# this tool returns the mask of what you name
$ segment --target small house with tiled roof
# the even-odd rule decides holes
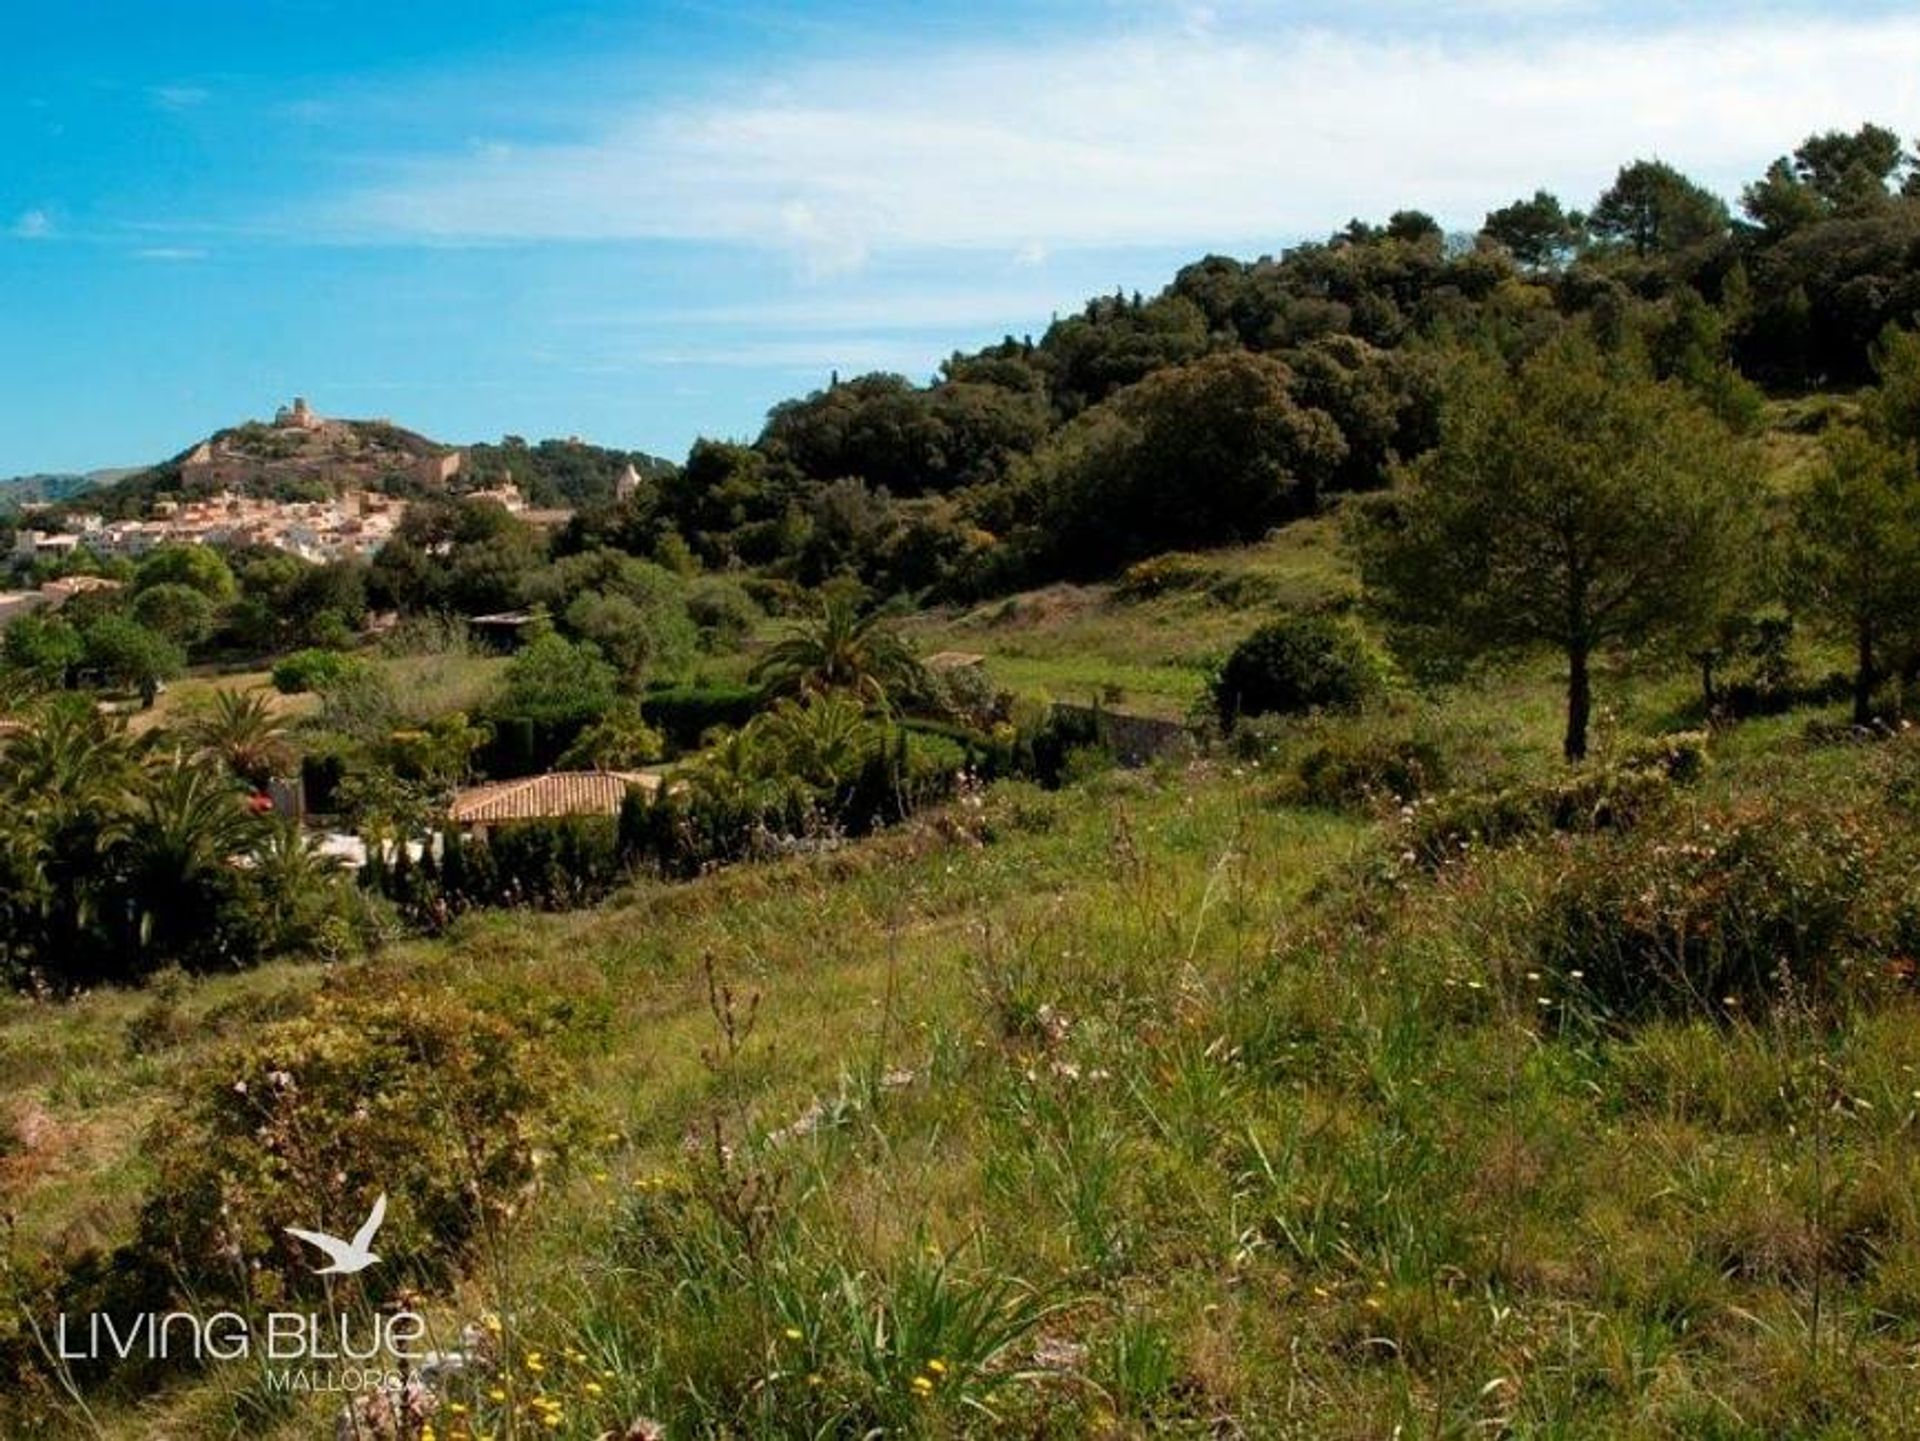
[[[629,789],[637,788],[650,795],[662,783],[657,773],[633,771],[560,771],[478,785],[457,792],[449,808],[449,819],[466,833],[482,838],[493,826],[574,816],[616,816]]]

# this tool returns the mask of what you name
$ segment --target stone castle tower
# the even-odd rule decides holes
[[[321,426],[321,418],[312,411],[305,397],[296,397],[291,407],[281,407],[276,413],[274,424],[278,428],[286,429],[315,430]]]

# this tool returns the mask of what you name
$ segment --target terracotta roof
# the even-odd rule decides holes
[[[630,786],[650,792],[659,787],[659,776],[647,772],[571,771],[549,773],[477,786],[457,793],[449,809],[450,818],[459,823],[487,823],[552,818],[574,815],[616,815]]]

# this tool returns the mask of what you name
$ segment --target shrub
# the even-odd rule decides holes
[[[1324,615],[1290,616],[1265,625],[1237,645],[1220,670],[1212,689],[1215,708],[1223,724],[1231,727],[1240,717],[1275,713],[1291,714],[1320,709],[1354,709],[1380,685],[1380,668],[1377,659],[1352,627]]]
[[[1858,955],[1872,943],[1856,924],[1867,920],[1861,903],[1878,841],[1857,817],[1809,816],[1803,808],[1770,805],[1730,816],[1713,816],[1645,833],[1594,839],[1572,851],[1535,920],[1535,949],[1541,963],[1578,982],[1578,990],[1616,1017],[1666,1010],[1748,1006],[1791,996],[1812,1002],[1837,994]]]
[[[1465,791],[1441,796],[1409,808],[1403,846],[1421,865],[1438,866],[1476,847],[1494,845],[1549,832],[1585,832],[1629,828],[1668,802],[1676,785],[1692,784],[1706,768],[1706,739],[1703,733],[1676,733],[1630,748],[1611,764],[1591,765],[1544,782],[1524,783],[1493,790]]]
[[[697,747],[707,732],[717,727],[739,728],[751,720],[764,700],[758,688],[742,685],[687,686],[650,690],[642,700],[642,713],[647,722],[661,732],[674,747],[683,750]]]
[[[311,648],[295,652],[276,663],[271,674],[274,688],[285,695],[326,690],[365,668],[365,662],[353,656],[329,649]]]
[[[1383,801],[1406,803],[1428,794],[1444,781],[1445,765],[1440,749],[1430,742],[1414,738],[1337,735],[1310,750],[1294,767],[1299,797],[1306,804],[1332,808],[1363,807]]]
[[[1203,589],[1218,576],[1218,572],[1201,558],[1191,553],[1174,551],[1155,556],[1133,563],[1122,572],[1114,587],[1114,594],[1117,599],[1130,602],[1151,599],[1165,594]]]
[[[686,597],[686,611],[697,629],[702,648],[709,651],[729,650],[737,647],[751,632],[762,617],[762,611],[739,581],[729,577],[707,576],[691,582]]]
[[[535,1146],[560,1134],[555,1068],[516,1028],[441,991],[363,996],[342,988],[344,999],[319,998],[304,1015],[264,1025],[250,1040],[229,1045],[190,1075],[147,1141],[155,1179],[141,1210],[135,1239],[111,1267],[122,1277],[170,1276],[176,1290],[197,1300],[261,1304],[321,1293],[310,1254],[284,1228],[291,1225],[349,1235],[382,1192],[389,1202],[377,1243],[383,1264],[362,1274],[375,1299],[412,1284],[444,1285],[487,1220],[518,1201],[535,1176]]]

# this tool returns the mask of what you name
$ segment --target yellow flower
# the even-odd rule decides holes
[[[463,1403],[456,1401],[448,1403],[448,1408],[449,1413],[455,1416],[462,1416],[468,1413],[469,1408]]]
[[[542,1354],[538,1352],[532,1352],[525,1359],[525,1366],[530,1372],[539,1373],[545,1370],[545,1364]]]
[[[788,1340],[797,1341],[803,1339],[803,1334],[800,1329],[793,1327],[789,1327],[784,1330],[784,1335]]]
[[[586,1393],[592,1396],[599,1396],[603,1394],[603,1387],[597,1382],[589,1381],[584,1384],[583,1389]]]
[[[498,1387],[494,1387],[489,1390],[488,1395],[489,1399],[496,1402],[505,1402],[507,1399],[507,1394],[505,1390]]]
[[[943,1359],[935,1358],[928,1363],[928,1370],[937,1376],[944,1376],[949,1369]]]
[[[924,1375],[920,1375],[913,1378],[912,1385],[915,1391],[924,1396],[931,1393],[934,1388],[934,1383],[930,1378]]]

